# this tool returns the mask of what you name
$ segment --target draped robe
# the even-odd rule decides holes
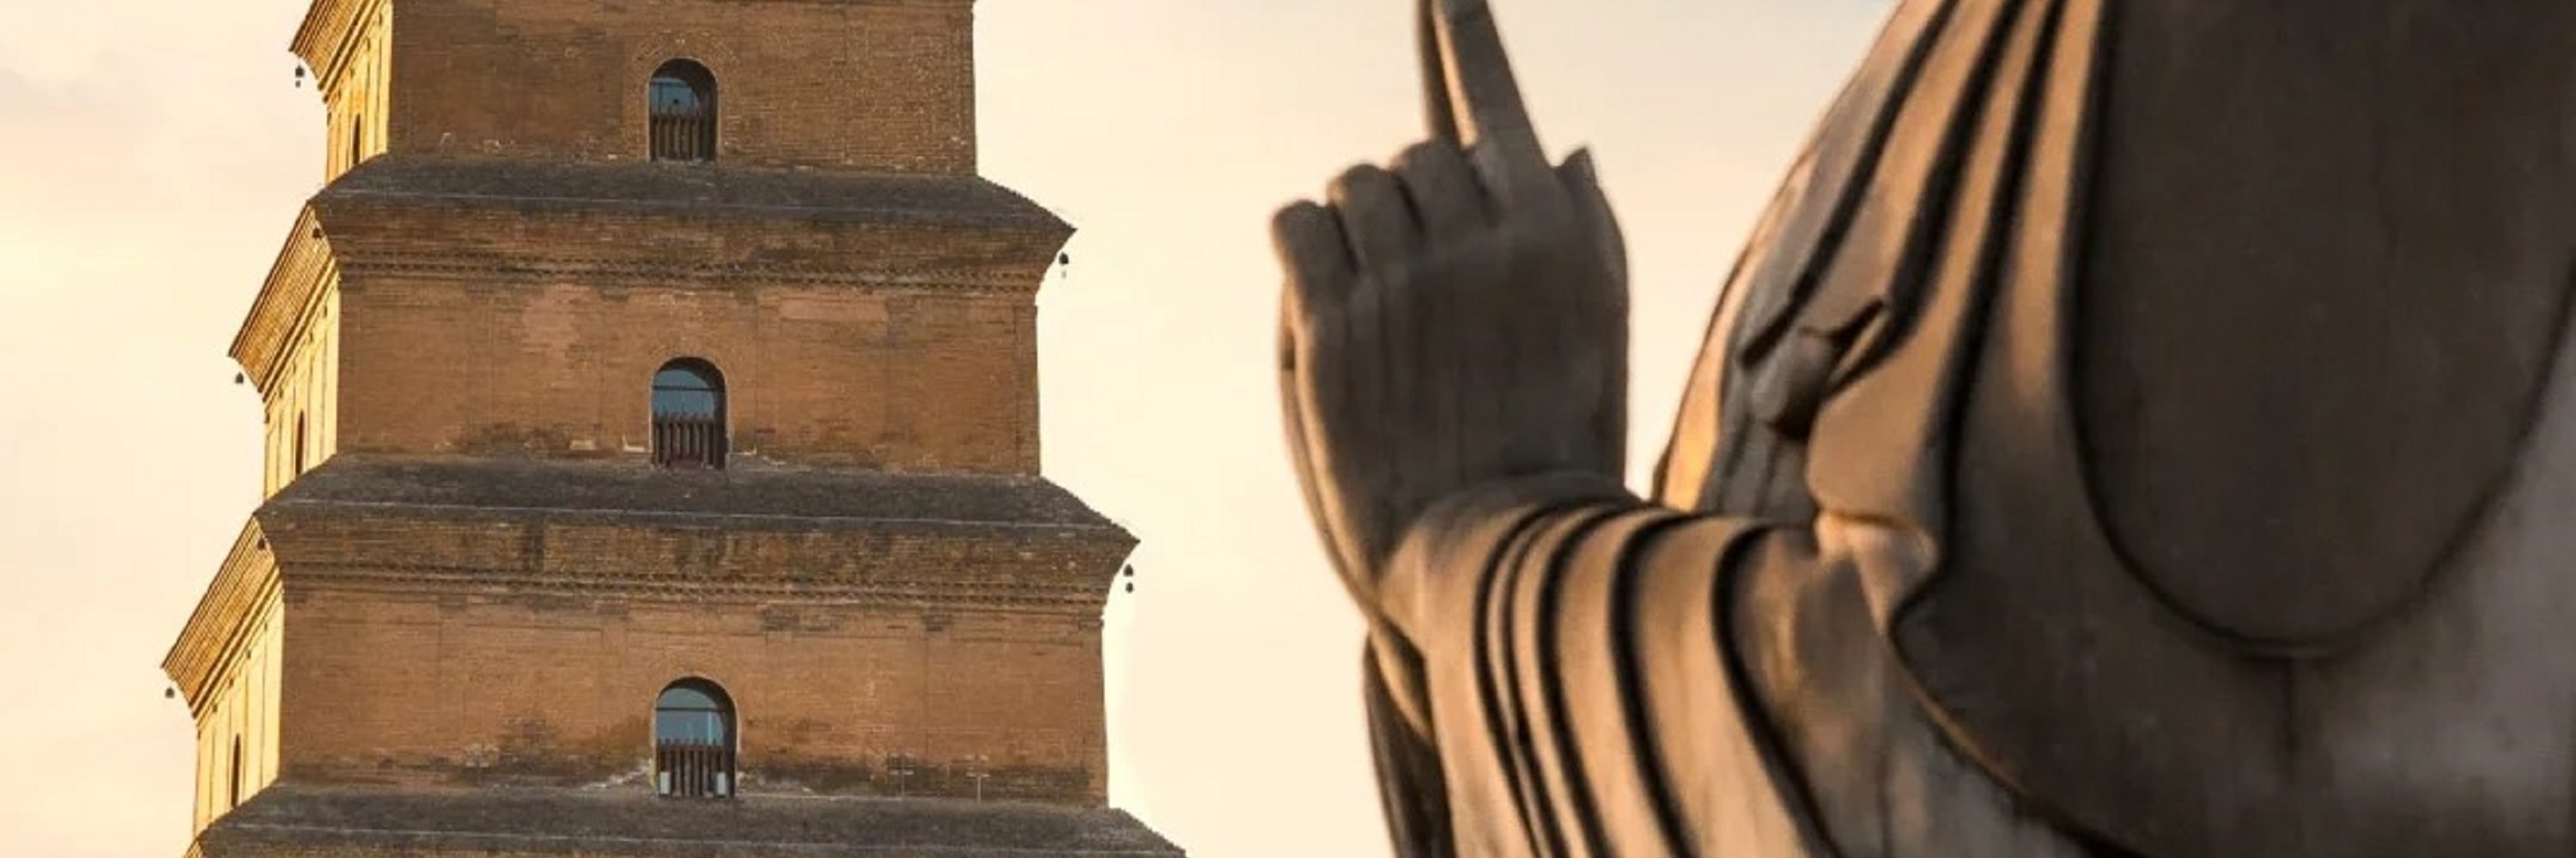
[[[1650,501],[1606,480],[1558,474],[1481,487],[1448,500],[1416,524],[1387,572],[1394,624],[1372,635],[1367,696],[1386,809],[1406,856],[2565,855],[2576,848],[2576,534],[2576,391],[2557,390],[2576,367],[2562,335],[2576,247],[2576,12],[2542,0],[1903,0],[1772,204],[1724,292]]]

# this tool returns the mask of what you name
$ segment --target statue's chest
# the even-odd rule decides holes
[[[2477,521],[2525,446],[2566,317],[2576,245],[2576,21],[2493,14],[2385,11],[2395,3],[2343,5],[2350,15],[2318,15],[2316,0],[2269,3],[2145,3],[2124,5],[2115,33],[2070,329],[2070,402],[2103,526],[2143,577],[2192,617],[2231,635],[2287,645],[2337,638],[2401,608]]]
[[[2345,3],[2349,17],[2307,28],[2249,19],[2325,9],[2319,2],[2173,3],[2121,5],[2072,278],[2059,289],[2006,284],[1962,416],[1946,570],[1895,632],[1918,678],[1998,773],[2119,843],[2162,854],[2564,854],[2576,841],[2563,809],[2576,800],[2576,666],[2576,530],[2562,519],[2576,504],[2576,340],[2567,336],[2576,253],[2576,37],[2576,20],[2466,14],[2380,21],[2382,3]]]

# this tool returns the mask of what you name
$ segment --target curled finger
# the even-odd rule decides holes
[[[1312,201],[1301,201],[1284,208],[1274,216],[1272,232],[1275,251],[1287,275],[1289,307],[1310,307],[1320,304],[1337,305],[1345,300],[1356,275],[1353,258],[1338,215]]]
[[[1400,182],[1393,174],[1372,165],[1359,165],[1345,172],[1329,187],[1329,198],[1340,215],[1341,224],[1358,268],[1365,270],[1399,267],[1408,262],[1421,245],[1421,230]]]
[[[1393,161],[1394,172],[1401,180],[1427,241],[1436,242],[1467,236],[1491,224],[1488,200],[1464,154],[1453,145],[1440,141],[1425,141],[1408,148]]]

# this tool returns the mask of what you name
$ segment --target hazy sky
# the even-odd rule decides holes
[[[1139,593],[1112,602],[1109,656],[1114,799],[1202,858],[1385,855],[1356,698],[1357,625],[1318,553],[1284,461],[1269,363],[1277,277],[1264,231],[1270,211],[1360,159],[1379,160],[1420,135],[1408,0],[982,0],[979,27],[984,174],[1066,214],[1079,228],[1070,273],[1042,293],[1046,471],[1141,536]],[[193,750],[185,705],[165,698],[157,664],[257,499],[260,411],[224,351],[298,209],[322,175],[322,108],[285,49],[306,0],[0,0],[0,459],[1,656],[13,685],[0,708],[0,755],[13,773],[0,841],[17,854],[55,858],[177,858],[187,835]],[[1592,144],[1627,229],[1636,289],[1636,470],[1652,464],[1720,278],[1808,127],[1875,29],[1887,0],[1494,0],[1545,138],[1557,150]]]

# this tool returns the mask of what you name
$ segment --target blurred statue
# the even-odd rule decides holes
[[[1273,225],[1288,277],[1280,354],[1291,444],[1324,540],[1371,627],[1368,699],[1388,816],[1405,856],[2269,856],[2576,855],[2576,394],[2564,332],[2576,259],[2576,4],[2562,0],[1903,0],[1785,182],[1726,288],[1650,496],[1623,487],[1627,302],[1622,237],[1585,154],[1551,166],[1526,115],[1486,0],[1422,0],[1431,136],[1384,167],[1356,167]]]

